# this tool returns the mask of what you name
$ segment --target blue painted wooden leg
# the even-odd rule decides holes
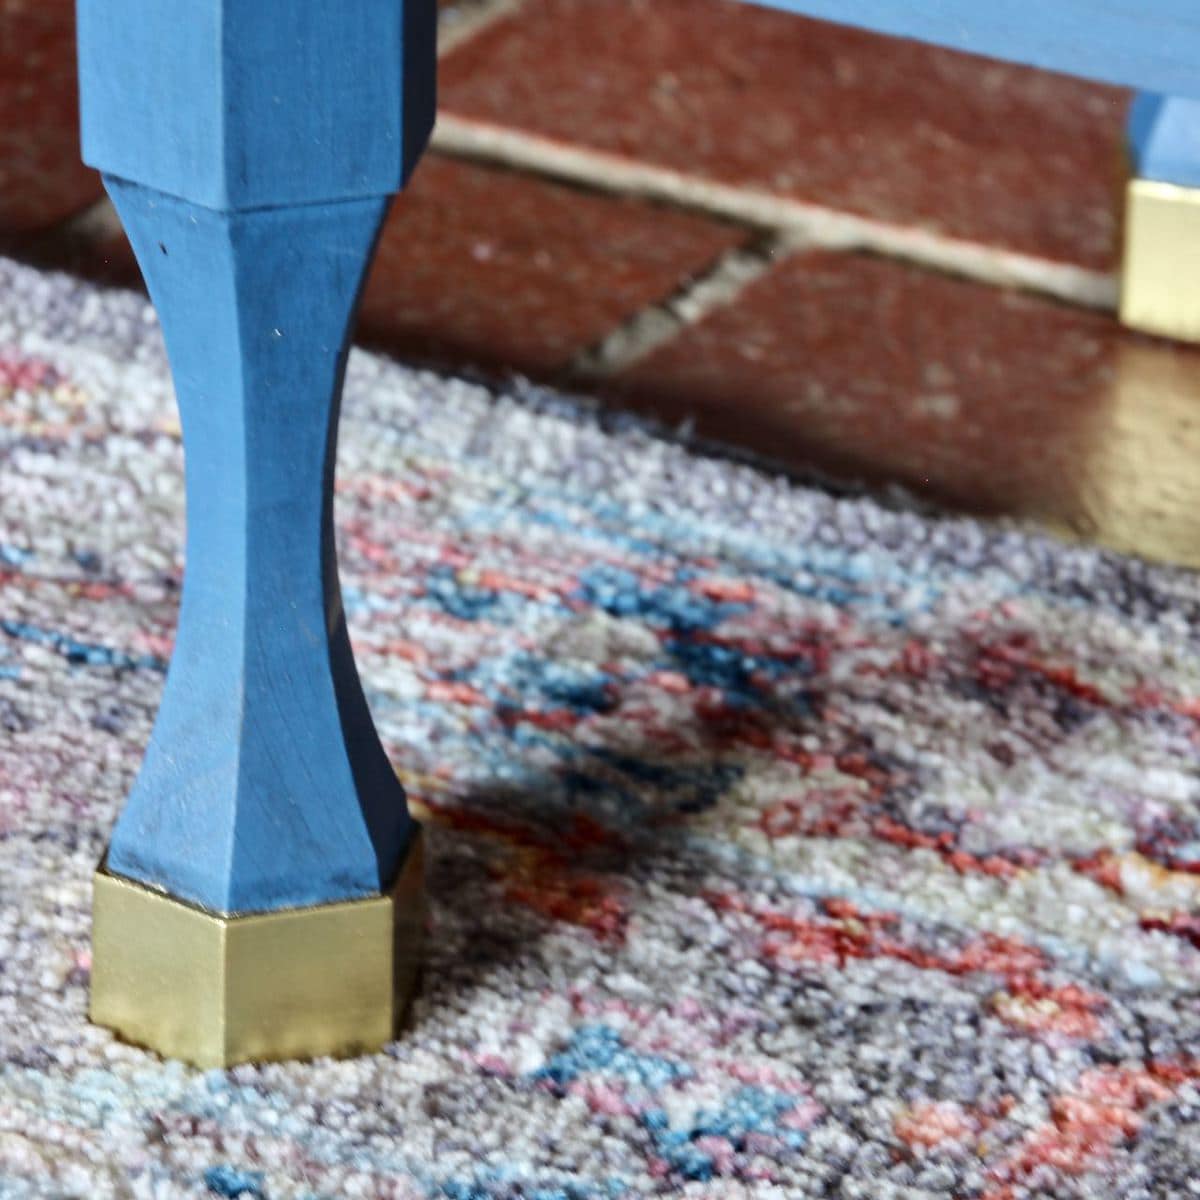
[[[1200,224],[1200,100],[1143,93],[1137,96],[1130,111],[1129,130],[1132,176],[1127,195],[1124,260],[1122,276],[1122,319],[1127,325],[1151,333],[1200,342]]]
[[[161,318],[173,366],[185,440],[188,513],[187,568],[176,647],[158,719],[140,776],[111,838],[109,869],[218,912],[248,912],[376,895],[391,882],[411,832],[403,794],[375,734],[352,659],[338,584],[332,523],[333,454],[348,331],[366,267],[388,203],[382,198],[235,213],[216,212],[111,178],[107,185],[137,255]]]
[[[435,0],[292,0],[281,24],[279,5],[227,0],[79,0],[79,46],[85,159],[99,167],[138,257],[162,323],[181,409],[187,475],[187,565],[175,652],[151,743],[95,884],[92,1019],[158,1051],[211,1067],[246,1060],[347,1053],[378,1047],[393,1035],[423,919],[419,835],[372,723],[353,661],[338,585],[332,513],[337,420],[350,331],[364,278],[388,204],[419,157],[433,120]]]

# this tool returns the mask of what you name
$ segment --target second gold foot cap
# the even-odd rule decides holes
[[[1200,341],[1200,189],[1136,179],[1128,184],[1120,319],[1128,326],[1141,331],[1191,342]]]

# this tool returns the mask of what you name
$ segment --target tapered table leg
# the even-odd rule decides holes
[[[420,836],[374,729],[354,666],[338,586],[332,515],[336,429],[347,347],[362,284],[392,192],[401,186],[426,141],[434,106],[433,0],[296,0],[281,23],[278,7],[227,0],[80,0],[79,26],[84,158],[99,168],[133,245],[163,326],[183,423],[188,508],[187,565],[175,652],[150,746],[95,883],[92,1017],[133,1041],[208,1066],[246,1060],[350,1052],[377,1047],[392,1036],[421,922]]]

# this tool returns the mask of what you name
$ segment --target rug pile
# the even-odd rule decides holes
[[[1200,589],[1194,575],[965,520],[933,520],[808,490],[657,440],[640,425],[605,427],[577,405],[525,388],[505,395],[356,353],[351,362],[340,451],[338,521],[347,609],[362,674],[381,733],[429,833],[434,935],[412,1032],[375,1058],[202,1073],[158,1060],[86,1024],[90,875],[141,758],[169,658],[182,569],[182,449],[159,332],[145,301],[0,262],[0,1197],[254,1197],[275,1200],[607,1200],[664,1195],[712,1198],[1184,1198],[1200,1188]]]

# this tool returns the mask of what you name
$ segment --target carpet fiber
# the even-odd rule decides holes
[[[120,1044],[86,1022],[90,874],[140,761],[169,657],[181,576],[181,447],[158,330],[144,300],[0,264],[0,1196],[616,1200],[626,1197],[1186,1197],[1200,1177],[1200,584],[1192,575],[963,520],[933,520],[802,489],[656,440],[637,424],[605,429],[577,407],[529,389],[499,395],[359,354],[352,358],[340,455],[338,515],[347,608],[363,676],[383,738],[429,829],[433,933],[427,977],[411,1033],[375,1058],[199,1073]]]

